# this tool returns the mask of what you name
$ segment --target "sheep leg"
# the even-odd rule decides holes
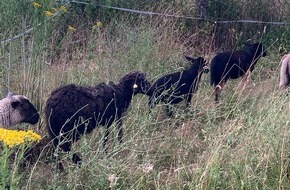
[[[219,85],[215,86],[215,102],[217,103],[220,101],[218,99],[224,86],[226,81],[222,80],[224,81],[221,81]]]
[[[120,143],[122,143],[123,135],[123,130],[121,126],[122,126],[122,121],[119,120],[117,123],[118,133],[118,139]],[[109,139],[110,131],[109,127],[107,127],[105,133],[103,144],[103,149],[104,147],[105,152],[107,152],[107,143]]]
[[[167,103],[166,108],[166,112],[169,117],[171,117],[173,115],[173,111],[171,105],[170,104],[168,105]]]
[[[59,139],[58,138],[54,138],[53,141],[53,155],[52,153],[53,160],[54,158],[57,164],[57,168],[61,171],[64,171],[64,167],[60,161],[59,162],[59,157],[57,153],[55,153],[55,152],[57,148],[59,143]]]
[[[151,113],[151,109],[154,107],[153,96],[150,96],[148,101],[149,113]]]
[[[151,109],[154,105],[153,104],[153,100],[152,96],[150,96],[148,102],[148,107]]]
[[[251,72],[252,71],[248,70],[242,79],[243,86],[241,92],[243,92],[248,84],[250,79]]]
[[[53,142],[56,148],[59,145],[60,148],[66,152],[72,151],[71,150],[71,148],[72,142],[67,139],[63,138],[60,139],[56,138],[55,138]],[[74,152],[72,159],[73,162],[78,165],[81,165],[81,158],[75,153]],[[58,162],[58,168],[62,169],[63,167],[61,163],[62,162]]]
[[[74,152],[72,159],[73,162],[79,166],[81,165],[81,158],[75,153]]]
[[[103,144],[103,147],[105,151],[107,151],[107,147],[106,144],[107,144],[110,132],[109,126],[108,128],[107,126],[105,133]]]
[[[66,140],[65,139],[61,139],[61,140],[57,138],[56,137],[53,141],[54,147],[55,150],[58,146],[64,151],[67,152],[71,151],[71,142],[65,141],[67,142],[62,142]],[[58,154],[54,154],[54,156],[53,156],[56,161],[57,165],[57,167],[60,171],[64,171],[64,167],[60,160],[59,159],[57,155]],[[72,161],[76,164],[81,165],[81,158],[77,155],[74,152],[72,159]]]
[[[123,137],[123,135],[122,122],[120,119],[117,124],[118,130],[118,137],[119,143],[122,143]]]
[[[71,142],[62,142],[64,143],[59,146],[66,152],[72,151],[71,150]],[[80,166],[81,164],[81,158],[75,153],[73,153],[72,159],[73,163],[74,163]]]
[[[186,107],[190,107],[189,106],[191,103],[192,95],[193,94],[189,93],[186,98]]]
[[[148,104],[149,108],[151,109],[156,105],[162,101],[163,96],[162,98],[161,94],[154,94],[154,95],[149,97]]]

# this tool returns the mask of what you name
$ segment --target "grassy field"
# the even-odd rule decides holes
[[[212,36],[207,34],[213,27],[206,25],[187,37],[193,45],[181,40],[185,36],[177,25],[178,20],[153,17],[149,19],[137,15],[135,20],[116,18],[107,23],[96,24],[96,20],[92,21],[88,19],[85,24],[77,21],[71,30],[66,30],[69,18],[61,13],[53,18],[45,15],[39,9],[20,0],[17,6],[1,2],[2,18],[0,30],[1,39],[11,39],[26,28],[39,25],[30,33],[13,40],[1,43],[0,56],[0,72],[2,79],[0,86],[1,97],[5,97],[8,90],[28,96],[38,109],[42,117],[41,121],[35,126],[19,125],[18,128],[32,129],[43,136],[43,140],[32,147],[32,158],[23,161],[22,147],[11,150],[2,149],[0,163],[0,189],[10,185],[10,189],[74,189],[78,190],[87,189],[195,189],[290,189],[289,177],[287,173],[289,166],[289,113],[287,92],[278,89],[278,81],[281,55],[277,49],[277,44],[267,42],[268,56],[260,59],[251,77],[251,81],[243,92],[240,89],[240,79],[229,81],[221,95],[220,105],[214,103],[213,87],[209,85],[209,74],[203,75],[198,91],[194,96],[191,107],[186,109],[184,103],[175,107],[174,117],[167,117],[161,104],[148,113],[147,98],[144,94],[135,96],[124,118],[124,143],[118,144],[116,129],[113,125],[109,150],[106,154],[100,145],[105,129],[97,127],[94,132],[85,136],[75,144],[71,153],[67,154],[61,151],[56,153],[65,167],[65,171],[59,171],[53,158],[44,120],[44,105],[52,90],[63,85],[73,83],[80,85],[94,85],[99,83],[112,81],[117,83],[120,78],[129,72],[135,70],[147,72],[149,81],[153,81],[163,75],[189,66],[182,55],[203,56],[209,61],[219,49],[215,47]],[[83,158],[83,165],[79,167],[70,162],[73,151],[81,153]],[[30,11],[28,15],[20,6],[25,6]],[[253,40],[264,41],[264,36],[260,36]],[[132,25],[133,21],[139,21],[137,26]],[[60,22],[64,17],[67,22]],[[11,16],[17,13],[22,16]]]

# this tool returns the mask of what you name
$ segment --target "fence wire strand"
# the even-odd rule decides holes
[[[72,1],[67,2],[65,6],[67,6],[71,3],[78,4],[91,5],[108,9],[112,9],[122,11],[134,13],[138,14],[142,14],[154,16],[154,15],[159,16],[169,17],[180,18],[203,21],[210,22],[217,24],[219,23],[223,24],[230,23],[243,23],[262,24],[267,24],[284,26],[288,27],[290,24],[286,22],[272,22],[253,20],[246,19],[234,20],[222,20],[216,19],[218,20],[209,19],[205,18],[188,16],[182,15],[169,14],[154,12],[146,11],[142,11],[134,9],[123,8],[98,4],[72,0]],[[36,28],[42,25],[42,23],[39,23],[39,24],[26,30],[19,34],[9,39],[4,40],[0,41],[0,45],[4,43],[8,43],[11,41],[15,40],[24,35],[30,33]],[[59,11],[57,12],[56,12],[52,18],[56,16],[61,12]]]

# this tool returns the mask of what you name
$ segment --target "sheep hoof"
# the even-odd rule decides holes
[[[79,166],[81,166],[81,159],[78,155],[74,153],[73,156],[72,161]]]
[[[221,90],[223,88],[219,85],[218,85],[214,88],[217,90]]]
[[[57,163],[57,168],[60,172],[64,172],[65,170],[63,164],[60,162]]]

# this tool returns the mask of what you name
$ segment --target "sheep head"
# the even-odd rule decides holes
[[[130,86],[131,89],[132,87],[133,93],[134,95],[139,93],[146,94],[151,86],[151,83],[147,80],[146,75],[146,73],[143,73],[139,71],[135,71],[128,74],[120,80],[120,83],[125,83],[125,84]]]
[[[207,64],[205,59],[202,57],[192,58],[194,57],[185,56],[186,59],[191,62],[192,66],[191,65],[192,69],[194,67],[198,67],[200,71],[205,72],[203,73],[207,73],[209,72],[209,68]]]
[[[13,93],[9,92],[6,98],[1,101],[6,102],[6,108],[5,112],[10,112],[5,114],[10,115],[8,119],[9,121],[10,126],[13,126],[20,123],[25,122],[23,123],[35,124],[38,122],[40,117],[36,109],[26,96],[20,95],[14,95]],[[6,113],[1,113],[4,114]]]
[[[267,50],[263,47],[262,43],[253,43],[255,44],[248,43],[244,43],[245,45],[245,49],[249,51],[254,52],[257,56],[255,57],[265,57],[267,54]]]

